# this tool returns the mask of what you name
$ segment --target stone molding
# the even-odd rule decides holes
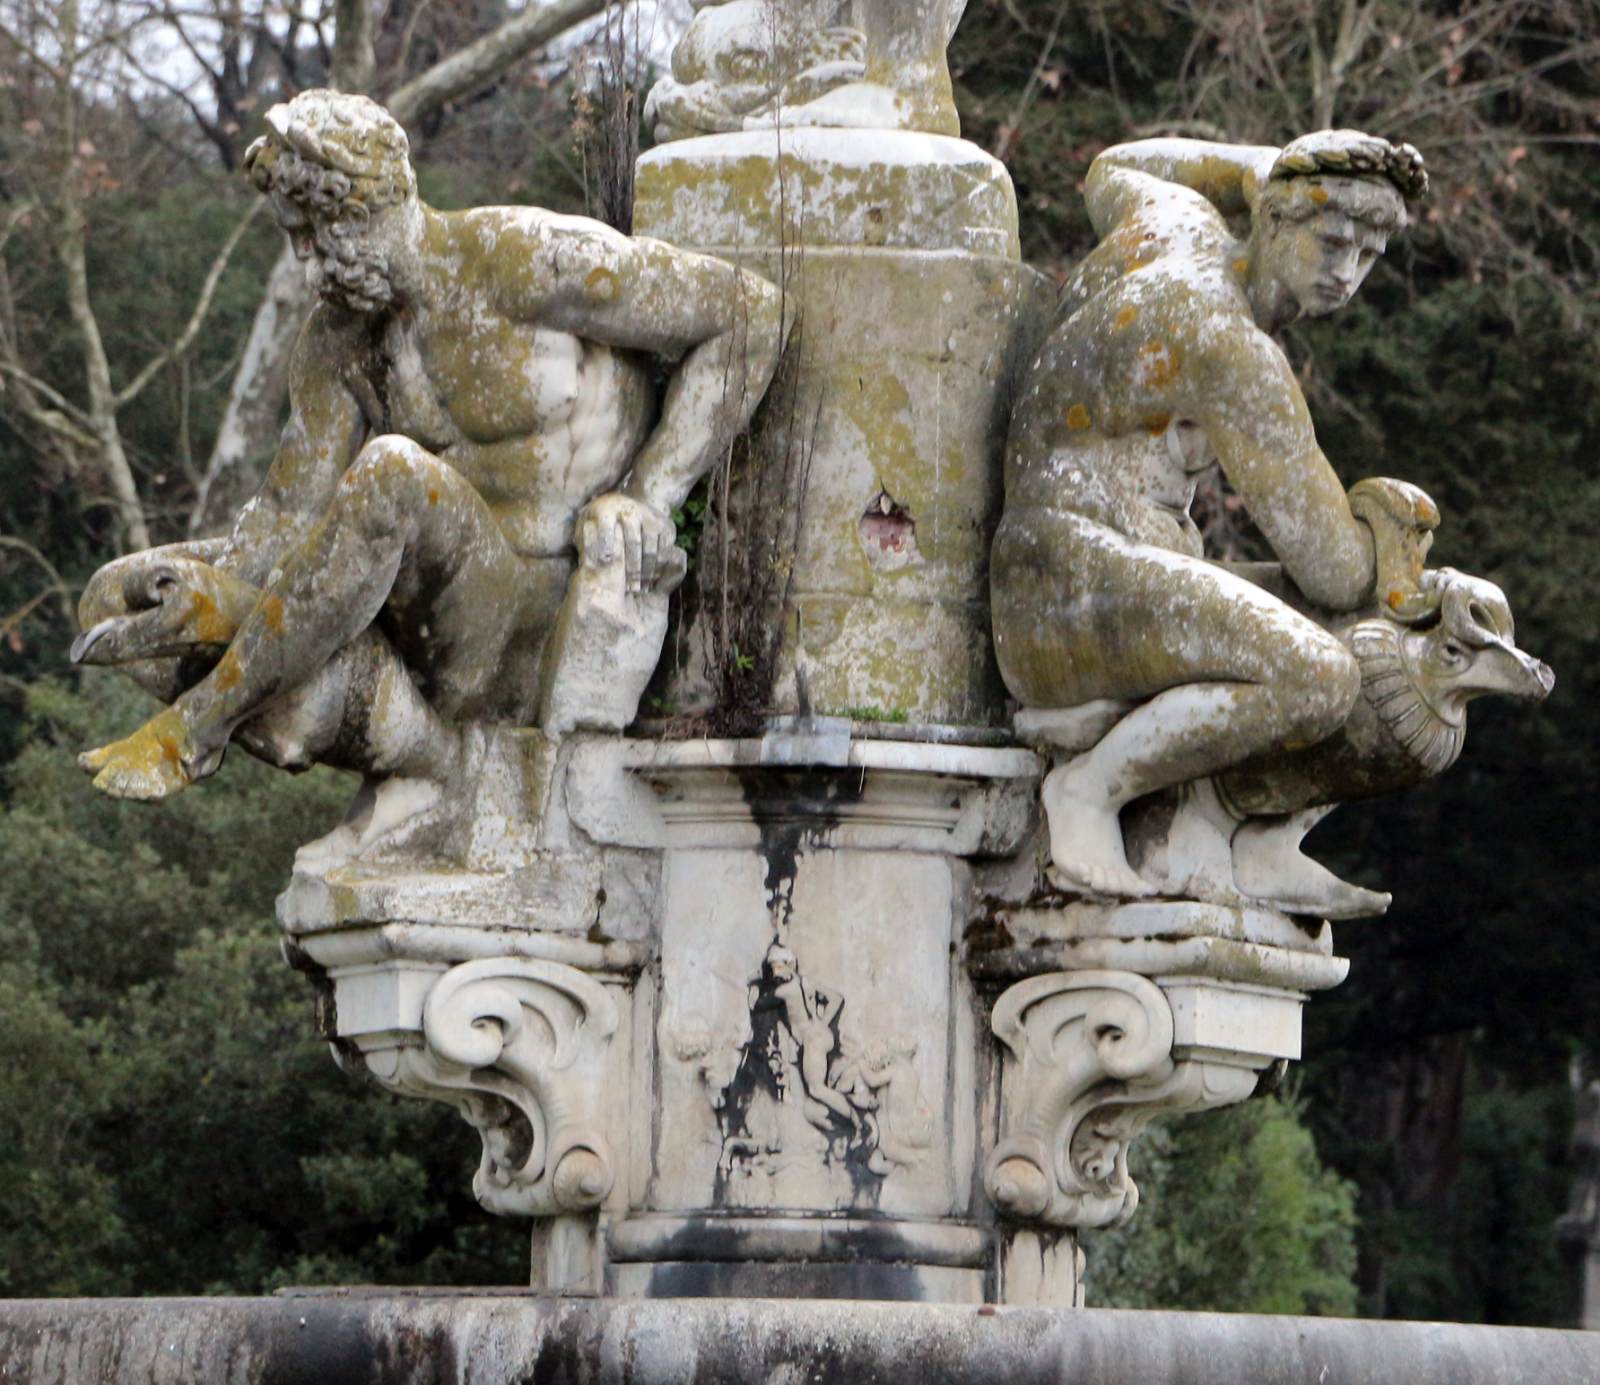
[[[1247,1097],[1255,1087],[1262,1058],[1174,1059],[1174,1013],[1163,990],[1147,978],[1128,972],[1086,970],[1038,975],[1008,988],[995,1004],[991,1027],[1005,1049],[1002,1135],[985,1166],[985,1190],[1003,1216],[1017,1220],[1069,1227],[1098,1227],[1125,1223],[1137,1208],[1138,1191],[1127,1170],[1127,1150],[1133,1139],[1157,1116],[1231,1104]]]
[[[473,1189],[482,1206],[501,1215],[553,1215],[594,1209],[606,1198],[616,1180],[615,1160],[602,1126],[605,1055],[619,1024],[618,1008],[605,986],[570,966],[537,959],[504,957],[465,963],[444,972],[428,991],[422,1013],[422,1042],[365,1054],[367,1070],[397,1094],[441,1100],[456,1107],[483,1139],[483,1153]]]

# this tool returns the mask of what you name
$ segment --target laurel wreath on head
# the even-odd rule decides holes
[[[1326,130],[1299,137],[1284,148],[1272,166],[1268,179],[1281,180],[1325,174],[1352,177],[1380,177],[1391,183],[1408,202],[1420,199],[1428,189],[1428,177],[1421,153],[1409,143],[1398,143],[1358,131]]]

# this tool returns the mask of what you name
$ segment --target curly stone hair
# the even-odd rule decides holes
[[[255,141],[245,153],[244,167],[255,186],[263,193],[277,191],[323,219],[359,218],[406,200],[417,188],[409,157],[409,143],[402,127],[380,105],[366,97],[317,88],[301,93],[289,102],[273,106],[265,115],[270,132]]]

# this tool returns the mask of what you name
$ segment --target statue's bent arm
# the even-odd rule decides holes
[[[1126,214],[1121,205],[1129,190],[1131,180],[1115,178],[1118,171],[1132,171],[1203,194],[1227,219],[1249,215],[1258,192],[1281,151],[1271,146],[1238,145],[1178,138],[1156,138],[1114,146],[1102,152],[1092,163],[1085,185],[1086,203],[1097,233],[1102,236]]]
[[[1354,610],[1372,595],[1375,579],[1372,531],[1353,514],[1344,487],[1319,447],[1306,404],[1286,358],[1269,336],[1242,320],[1220,340],[1213,335],[1190,382],[1192,397],[1184,412],[1202,427],[1224,473],[1291,578],[1311,601],[1329,611]]]
[[[630,239],[595,224],[550,219],[533,248],[538,268],[533,276],[515,281],[522,293],[507,310],[589,340],[679,360],[666,391],[658,424],[639,452],[623,493],[665,514],[677,506],[756,408],[776,367],[786,328],[781,293],[761,277],[718,260],[644,238]]]
[[[239,513],[218,563],[255,586],[264,585],[271,570],[331,501],[337,483],[354,460],[369,428],[361,407],[336,370],[345,352],[328,322],[329,309],[319,306],[311,315],[299,336],[290,366],[291,411],[260,492]]]

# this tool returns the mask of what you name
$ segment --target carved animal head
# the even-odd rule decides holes
[[[1464,740],[1466,704],[1488,693],[1541,701],[1554,686],[1552,669],[1515,646],[1513,618],[1504,593],[1493,583],[1446,568],[1431,574],[1440,598],[1435,616],[1407,627],[1382,618],[1360,622],[1351,632],[1350,643],[1362,666],[1364,694],[1392,735],[1429,774],[1439,773],[1455,761]]]

